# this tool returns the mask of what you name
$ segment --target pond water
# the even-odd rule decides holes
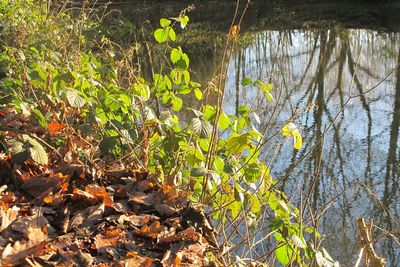
[[[233,115],[237,107],[246,104],[253,104],[253,108],[261,118],[260,129],[264,128],[263,122],[269,121],[272,115],[274,124],[267,132],[274,133],[292,118],[303,132],[303,148],[299,151],[294,150],[290,140],[276,146],[283,139],[279,136],[271,141],[272,147],[265,146],[264,159],[270,163],[275,178],[281,181],[281,186],[294,201],[308,197],[309,205],[323,215],[319,223],[321,231],[327,235],[323,245],[333,256],[346,266],[354,263],[359,251],[356,218],[362,217],[387,230],[395,230],[399,225],[400,194],[399,189],[399,167],[400,81],[400,71],[392,71],[399,63],[400,35],[395,33],[378,33],[371,30],[335,28],[316,30],[264,31],[254,34],[254,43],[243,49],[239,49],[229,65],[225,102],[225,109]],[[257,97],[257,91],[242,87],[236,83],[245,77],[252,77],[270,82],[274,87],[275,105]],[[400,262],[399,244],[389,237],[381,240],[376,246],[378,253],[391,259],[392,266]],[[365,94],[363,93],[377,85],[375,89]],[[308,196],[310,188],[314,188],[314,192]]]
[[[267,134],[272,135],[291,119],[301,130],[303,137],[303,148],[298,151],[293,149],[293,144],[277,134],[264,149],[263,158],[271,167],[272,172],[281,187],[295,202],[301,199],[319,214],[319,228],[326,236],[323,245],[343,266],[353,266],[359,253],[358,232],[356,218],[362,217],[378,226],[373,232],[378,236],[390,231],[399,239],[400,217],[400,139],[399,135],[400,115],[400,70],[395,68],[400,62],[400,26],[398,14],[399,4],[379,6],[356,4],[351,9],[339,4],[286,5],[276,2],[253,3],[256,5],[250,10],[242,32],[246,37],[246,42],[234,51],[228,64],[228,73],[225,91],[224,109],[227,113],[235,114],[239,106],[250,103],[260,118],[259,130],[263,130],[272,117]],[[231,3],[223,3],[205,1],[191,17],[197,23],[215,23],[215,28],[226,29],[234,7]],[[206,84],[214,73],[213,62],[219,62],[218,53],[198,54],[202,47],[197,47],[199,51],[189,50],[193,70],[202,83]],[[400,246],[390,235],[380,239],[375,246],[378,254],[387,258],[389,266],[400,266]],[[265,99],[259,97],[255,88],[241,87],[240,82],[245,76],[272,83],[276,103],[266,103]],[[168,9],[156,7],[158,17],[174,16],[189,3],[173,3],[166,5]],[[294,19],[288,22],[288,16]],[[157,19],[157,15],[151,17]]]

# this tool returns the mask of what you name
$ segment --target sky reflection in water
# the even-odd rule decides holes
[[[334,258],[341,259],[342,264],[354,263],[359,251],[356,218],[362,217],[387,230],[392,230],[399,226],[400,195],[399,190],[399,169],[400,77],[400,71],[395,71],[382,83],[366,95],[361,94],[380,82],[400,62],[399,51],[399,34],[389,33],[379,33],[369,30],[354,30],[337,28],[323,30],[265,31],[254,35],[251,43],[245,48],[237,50],[229,63],[228,76],[224,106],[225,111],[234,115],[238,107],[244,104],[252,104],[261,119],[260,129],[264,129],[264,124],[272,115],[274,124],[267,133],[271,134],[279,129],[295,114],[295,122],[302,130],[304,145],[299,152],[294,151],[290,139],[279,145],[278,153],[274,154],[275,145],[282,143],[282,137],[278,136],[265,149],[263,158],[269,163],[277,180],[288,175],[288,179],[283,182],[283,189],[297,201],[302,193],[304,197],[313,185],[315,189],[309,199],[311,206],[322,211],[325,207],[329,206],[320,222],[320,228],[327,236],[324,245]],[[265,99],[257,97],[257,91],[253,88],[242,88],[239,83],[245,76],[273,83],[278,109],[274,114],[274,104],[265,102]],[[383,239],[376,246],[378,254],[388,256],[392,265],[400,261],[400,253],[398,245],[391,238]],[[338,114],[350,95],[361,95],[349,101],[342,113]],[[323,139],[324,129],[330,125],[336,116],[334,123]],[[304,159],[298,166],[294,168],[300,159]]]

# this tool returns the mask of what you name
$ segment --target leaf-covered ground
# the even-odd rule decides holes
[[[161,185],[158,177],[142,168],[122,161],[114,161],[110,158],[100,157],[84,163],[79,160],[77,151],[91,148],[90,142],[68,126],[53,120],[46,129],[34,126],[31,116],[16,113],[13,108],[0,110],[0,126],[4,134],[1,144],[0,163],[0,246],[0,266],[189,266],[202,266],[211,264],[204,255],[215,248],[215,237],[209,221],[200,208],[194,207],[188,200],[189,193],[175,187],[175,177],[171,176]],[[66,139],[65,144],[60,148],[51,152],[51,148],[44,140],[58,139],[61,135]],[[21,164],[18,158],[18,153],[29,153],[28,157]],[[44,155],[36,147],[44,147],[48,153]],[[22,133],[29,133],[29,138],[24,138]]]

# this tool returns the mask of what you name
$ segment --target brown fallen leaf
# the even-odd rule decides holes
[[[32,226],[31,225],[28,229],[28,235],[27,233],[28,239],[28,240],[32,242],[39,243],[43,241],[47,241],[48,237],[46,233],[43,232],[41,228]]]
[[[106,206],[111,206],[113,203],[113,201],[111,197],[104,187],[103,186],[93,185],[89,185],[85,187],[85,191],[93,196],[98,199],[101,199],[105,205]]]
[[[197,243],[193,244],[192,244],[182,247],[184,248],[180,250],[182,256],[182,260],[191,264],[194,266],[208,266],[207,261],[204,255],[206,248],[203,244]]]
[[[195,228],[191,227],[188,228],[174,235],[170,235],[160,236],[158,242],[160,244],[164,244],[176,242],[185,240],[188,241],[199,242],[203,242],[203,239],[201,234],[196,232]]]
[[[137,204],[141,204],[147,206],[151,206],[155,204],[156,202],[156,200],[154,194],[152,193],[147,194],[142,192],[135,192],[132,194],[128,194],[129,196],[129,201],[133,202]]]
[[[5,211],[3,206],[1,206],[0,209],[0,220],[1,218],[0,232],[1,232],[5,229],[17,218],[20,208],[13,206],[13,207],[8,209]]]
[[[173,267],[180,266],[181,262],[181,258],[179,254],[181,253],[175,253],[170,250],[168,250],[164,255],[162,260],[161,261],[162,266],[165,267]]]
[[[148,267],[152,266],[153,260],[153,259],[147,257],[143,257],[134,252],[128,252],[126,256],[130,258],[123,261],[120,261],[119,263],[126,267]]]
[[[124,215],[115,215],[109,216],[106,218],[110,221],[116,222],[121,225],[125,223],[129,223],[132,226],[137,227],[141,227],[151,221],[160,220],[158,219],[161,219],[156,216],[152,215],[128,215],[122,214]]]
[[[86,208],[84,211],[78,211],[70,221],[68,227],[66,227],[67,231],[67,232],[75,228],[80,227],[88,227],[93,225],[102,219],[104,213],[105,207],[104,203],[101,203],[101,204],[91,207]]]
[[[179,209],[177,209],[165,204],[156,204],[155,207],[155,209],[159,212],[161,216],[164,216],[169,217],[175,214],[178,210]]]
[[[47,242],[45,241],[37,243],[38,242],[33,242],[17,241],[12,246],[10,242],[3,251],[1,256],[0,265],[17,263],[20,260],[28,256],[36,256],[41,254]]]
[[[99,254],[106,254],[107,250],[107,249],[114,248],[118,245],[118,241],[120,237],[121,236],[105,236],[101,234],[98,234],[94,239],[94,244]]]
[[[162,226],[159,221],[154,221],[149,227],[148,225],[144,225],[138,230],[133,233],[143,236],[146,236],[152,238],[152,239],[156,239],[157,238],[159,233],[165,229],[165,226]]]

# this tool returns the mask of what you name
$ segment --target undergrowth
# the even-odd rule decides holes
[[[206,254],[209,261],[220,265],[275,264],[276,260],[284,266],[333,266],[334,262],[323,248],[319,252],[320,235],[302,216],[299,210],[288,201],[288,197],[276,187],[269,168],[259,157],[264,146],[273,146],[266,137],[271,133],[259,131],[253,122],[260,119],[249,106],[241,106],[237,115],[227,115],[221,107],[226,75],[226,62],[232,50],[236,49],[240,25],[233,25],[226,38],[220,70],[208,84],[202,85],[191,79],[189,56],[175,43],[177,34],[188,27],[190,7],[174,18],[162,18],[153,33],[144,33],[130,22],[110,17],[86,4],[78,8],[65,5],[61,6],[49,1],[17,0],[0,0],[1,44],[0,66],[4,76],[1,80],[0,106],[2,155],[2,166],[26,176],[1,174],[2,183],[8,185],[8,190],[20,190],[29,178],[47,174],[65,166],[83,166],[85,179],[105,190],[101,196],[85,189],[87,193],[96,196],[94,203],[103,202],[108,206],[109,197],[118,198],[118,190],[112,191],[114,172],[139,174],[142,180],[149,179],[163,190],[175,188],[185,192],[186,206],[158,206],[155,212],[166,221],[174,214],[181,214],[191,208],[206,213],[211,229],[209,233],[199,233],[207,236]],[[57,207],[79,188],[79,180],[54,190],[36,192],[25,198],[44,207]],[[242,85],[258,91],[272,106],[274,102],[273,86],[255,78],[244,78]],[[282,130],[283,136],[293,137],[295,150],[301,148],[301,133],[291,121]],[[150,79],[143,78],[139,53],[147,51],[147,60],[154,60]],[[185,100],[189,97],[199,102],[196,107],[185,105]],[[10,205],[2,196],[2,203],[4,215]],[[143,33],[151,42],[137,41]],[[60,180],[73,175],[60,171]],[[182,255],[176,252],[175,264]],[[243,257],[235,257],[239,251],[243,253]],[[194,219],[187,222],[196,224]]]

